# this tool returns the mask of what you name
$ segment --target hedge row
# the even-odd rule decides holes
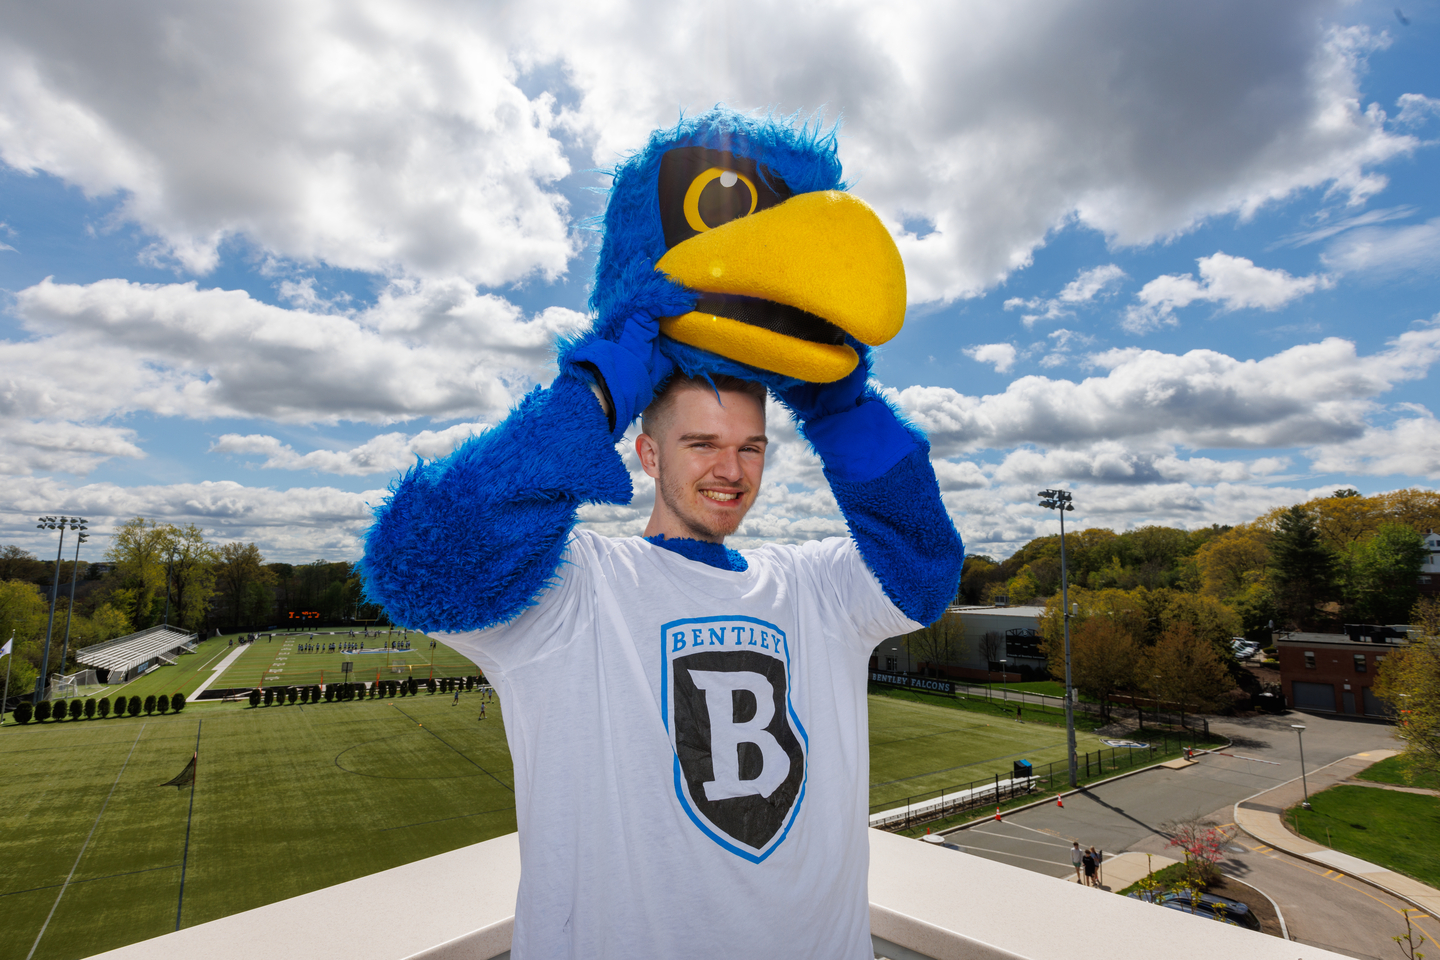
[[[320,685],[256,688],[251,690],[248,698],[251,707],[305,703],[329,702],[412,696],[417,695],[422,683],[429,693],[443,692],[448,694],[458,688],[472,690],[483,681],[483,677],[470,676],[461,678],[430,679],[422,682],[412,677],[399,680],[382,680],[368,686],[364,683],[350,683],[328,684],[322,692]]]
[[[180,712],[184,708],[186,701],[183,693],[177,692],[173,696],[149,695],[142,701],[139,696],[115,697],[113,708],[110,698],[43,701],[35,705],[27,701],[20,702],[13,712],[13,719],[23,725],[33,719],[40,722],[53,721],[105,718],[112,716],[137,716],[143,711],[147,716],[155,713]]]

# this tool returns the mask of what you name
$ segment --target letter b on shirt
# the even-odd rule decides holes
[[[788,671],[783,652],[731,647],[668,657],[668,721],[675,750],[675,786],[679,799],[703,832],[734,853],[758,862],[780,841],[798,809],[806,772],[803,740],[788,697]]]

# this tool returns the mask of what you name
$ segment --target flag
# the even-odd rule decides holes
[[[9,654],[12,652],[13,638],[0,647],[0,656],[4,656]]]
[[[162,784],[163,785],[181,787],[193,784],[195,780],[198,756],[198,752],[192,755],[192,758],[182,771],[173,779]]]

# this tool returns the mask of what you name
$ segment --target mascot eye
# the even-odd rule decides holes
[[[712,166],[693,179],[685,193],[684,212],[687,224],[699,234],[754,212],[758,204],[759,194],[753,181],[743,173]]]

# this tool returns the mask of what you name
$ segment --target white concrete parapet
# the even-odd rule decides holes
[[[942,847],[872,830],[870,875],[871,921],[877,955],[896,960],[1147,960],[1158,956],[1179,960],[1348,960],[1340,954],[1169,910]],[[519,871],[518,837],[512,834],[101,954],[107,960],[247,960],[270,953],[324,960],[508,960]],[[362,922],[332,923],[335,917],[365,918]]]

